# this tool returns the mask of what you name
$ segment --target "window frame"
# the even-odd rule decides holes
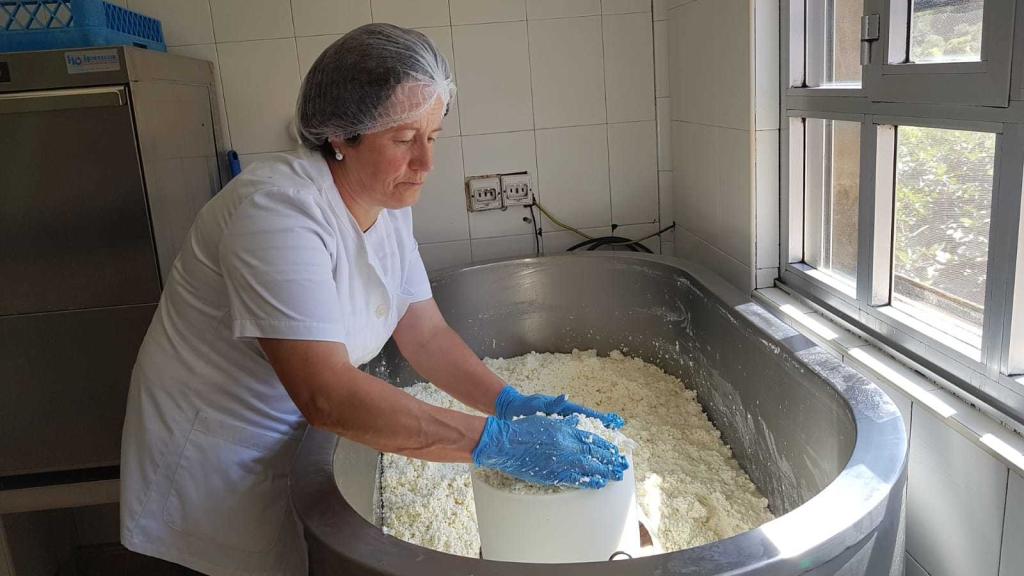
[[[1014,0],[985,0],[981,60],[976,62],[906,63],[889,63],[901,57],[909,59],[909,31],[908,14],[914,0],[865,0],[865,15],[876,14],[880,17],[880,40],[871,43],[870,64],[864,67],[862,82],[865,92],[872,100],[882,102],[926,102],[1004,107],[1008,106],[1016,12]]]
[[[807,71],[812,67],[821,64],[824,56],[808,55],[805,47],[809,42],[823,43],[824,25],[824,10],[815,10],[815,6],[821,5],[823,0],[801,0],[791,3],[791,7],[797,5],[799,9],[792,10],[783,18],[789,21],[787,29],[795,30],[799,38],[799,43],[792,43],[789,50],[790,60],[799,66],[787,66],[782,76],[786,81],[783,91],[792,95],[811,94],[826,96],[859,98],[864,96],[863,75],[860,85],[848,85],[834,84],[818,85],[816,75]],[[807,8],[808,3],[812,3],[812,9]]]
[[[780,192],[780,284],[851,326],[863,336],[909,359],[928,375],[947,383],[953,392],[986,405],[1024,426],[1024,234],[1022,230],[1022,192],[1024,185],[1024,101],[1024,38],[1024,27],[1018,26],[1012,42],[1016,61],[1005,85],[1006,108],[948,102],[915,102],[913,90],[906,93],[906,102],[876,102],[867,90],[794,87],[788,58],[781,61]],[[906,125],[996,133],[985,308],[981,348],[976,350],[888,305],[890,296],[895,165],[895,126]],[[843,290],[803,262],[804,194],[804,143],[802,117],[861,122],[860,193],[856,295]],[[805,0],[787,0],[782,3],[782,54],[802,52],[791,45],[790,27],[798,20],[790,9],[802,12]],[[1024,0],[1016,0],[1015,19],[1024,22]],[[866,0],[865,11],[874,3],[889,0]],[[792,37],[803,42],[802,30]],[[881,50],[879,41],[871,49]]]
[[[793,264],[799,269],[815,277],[816,281],[826,284],[850,296],[854,296],[856,283],[852,289],[840,279],[819,271],[806,263],[807,256],[806,239],[807,222],[806,217],[807,193],[807,179],[812,167],[807,165],[806,158],[813,155],[817,159],[819,151],[823,157],[824,150],[821,143],[809,139],[806,132],[807,128],[805,121],[809,119],[858,123],[862,126],[866,119],[866,115],[837,112],[821,112],[811,113],[799,110],[785,110],[791,131],[798,122],[803,122],[800,133],[791,137],[804,152],[800,162],[800,178],[789,180],[789,196],[792,204],[800,204],[796,206],[790,205],[790,213],[795,215],[791,221],[802,221],[801,231],[794,233],[794,238],[799,237],[799,242],[791,245],[789,255],[791,260],[788,264]],[[815,170],[822,168],[820,163],[814,166]],[[863,139],[863,127],[860,135]],[[819,272],[820,276],[815,276],[815,272]],[[858,262],[858,277],[860,275]],[[859,191],[863,190],[862,183]]]

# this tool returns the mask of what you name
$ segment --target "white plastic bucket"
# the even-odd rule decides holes
[[[635,491],[635,479],[631,455],[626,454],[630,464],[621,481],[610,481],[602,490],[572,489],[550,494],[529,494],[508,492],[491,486],[474,471],[472,478],[477,519],[483,559],[491,560],[538,563],[561,563],[601,561],[639,556],[641,547]],[[629,555],[615,555],[619,551]]]

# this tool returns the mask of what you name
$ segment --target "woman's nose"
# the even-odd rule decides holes
[[[431,144],[423,142],[417,145],[413,156],[410,161],[411,168],[423,172],[430,172],[433,168],[432,154],[433,153]]]

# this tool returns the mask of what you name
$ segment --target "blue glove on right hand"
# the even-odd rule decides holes
[[[506,420],[511,420],[519,416],[536,415],[538,412],[549,415],[569,416],[577,413],[589,417],[599,419],[606,428],[615,430],[620,429],[625,425],[625,421],[617,413],[603,413],[568,401],[566,395],[553,396],[541,394],[525,395],[518,392],[513,386],[508,385],[503,388],[495,402],[495,413],[497,417]]]
[[[579,418],[575,416],[559,420],[540,416],[528,416],[511,421],[488,417],[480,440],[472,455],[474,464],[480,467],[494,469],[524,481],[540,484],[595,488],[601,488],[610,480],[621,480],[629,464],[615,446],[598,436],[576,428]]]

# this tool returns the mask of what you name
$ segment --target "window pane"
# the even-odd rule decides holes
[[[826,19],[826,44],[827,50],[825,84],[861,84],[860,46],[860,20],[863,13],[863,0],[827,0]]]
[[[982,26],[984,7],[984,0],[914,0],[910,46],[910,61],[919,63],[940,62],[981,61]]]
[[[808,174],[805,192],[805,263],[839,279],[852,288],[855,284],[857,268],[860,150],[860,124],[853,122],[807,119],[807,152],[816,156],[807,158]]]
[[[995,134],[903,126],[898,128],[897,141],[892,304],[970,344],[980,348],[984,306],[995,148]]]

